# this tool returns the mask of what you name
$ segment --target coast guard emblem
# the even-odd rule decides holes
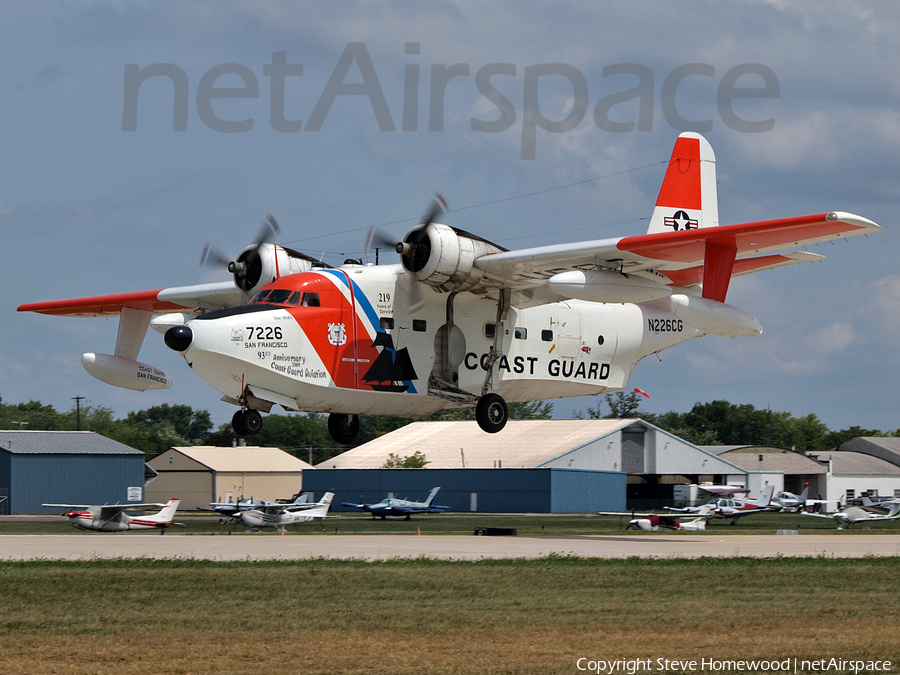
[[[331,345],[337,346],[344,345],[347,340],[345,324],[341,323],[328,323],[328,340]]]

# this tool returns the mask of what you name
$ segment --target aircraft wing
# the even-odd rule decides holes
[[[722,515],[727,518],[733,518],[731,519],[742,517],[749,515],[767,512],[770,512],[778,509],[773,509],[769,507],[759,507],[761,508],[748,509],[740,511],[736,511],[731,513],[726,513]]]
[[[188,310],[224,308],[244,304],[248,298],[232,281],[214,283],[154,290],[22,304],[17,309],[21,312],[33,312],[57,316],[111,316],[118,315],[124,307],[158,314]]]
[[[814,517],[824,518],[832,520],[834,519],[832,514],[815,513],[811,512],[801,511],[801,515],[809,516]]]
[[[485,285],[497,285],[510,288],[522,295],[522,291],[546,294],[548,280],[561,273],[581,270],[602,269],[640,276],[664,285],[687,286],[703,282],[706,264],[715,267],[718,260],[711,258],[707,264],[708,250],[715,249],[734,249],[735,259],[730,275],[742,275],[809,260],[821,260],[822,256],[805,252],[773,255],[780,251],[835,239],[880,231],[881,227],[866,218],[843,212],[830,212],[797,217],[677,231],[670,231],[585,242],[563,244],[484,255],[475,261],[475,266],[486,274]]]
[[[739,493],[749,493],[750,489],[731,486],[700,486],[698,486],[700,489],[715,495],[729,495]]]
[[[52,508],[77,509],[83,510],[97,507],[101,508],[102,512],[120,512],[126,510],[137,510],[151,508],[163,508],[167,505],[158,503],[132,504],[98,505],[89,505],[81,504],[77,505],[71,504],[48,504],[42,504],[43,507]]]

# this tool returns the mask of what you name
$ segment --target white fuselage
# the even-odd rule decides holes
[[[293,410],[423,417],[454,402],[434,395],[437,381],[479,396],[484,385],[496,328],[497,301],[468,293],[448,294],[411,281],[399,265],[391,266],[356,266],[284,276],[269,286],[294,295],[294,304],[252,304],[202,315],[186,323],[193,337],[183,356],[198,375],[235,403],[248,394]],[[493,363],[489,389],[514,402],[592,395],[624,387],[635,364],[645,356],[703,334],[675,316],[665,300],[633,304],[611,304],[569,301],[508,310],[498,344],[502,355]],[[318,305],[299,304],[313,297]]]

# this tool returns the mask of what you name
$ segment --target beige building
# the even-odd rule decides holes
[[[243,497],[253,497],[270,501],[291,496],[301,491],[303,470],[312,469],[309,464],[278,448],[262,447],[223,447],[194,446],[171,448],[147,463],[159,474],[145,489],[145,500],[149,502],[164,502],[173,497],[182,499],[179,510],[194,510],[208,507],[211,502],[237,501]]]

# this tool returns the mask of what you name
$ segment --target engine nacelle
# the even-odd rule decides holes
[[[149,365],[126,358],[103,354],[87,353],[82,355],[82,365],[87,372],[97,379],[109,385],[138,391],[167,389],[171,388],[172,382],[163,371]]]
[[[235,285],[250,296],[254,294],[265,284],[285,275],[309,271],[316,260],[304,254],[275,244],[264,243],[245,248],[234,262],[229,264],[229,271],[233,273]]]
[[[417,228],[409,232],[403,242],[397,246],[401,256],[401,263],[404,269],[417,280],[447,292],[465,290],[475,287],[485,274],[474,266],[474,260],[483,255],[504,252],[502,248],[468,233],[438,223],[431,223],[425,227]]]

